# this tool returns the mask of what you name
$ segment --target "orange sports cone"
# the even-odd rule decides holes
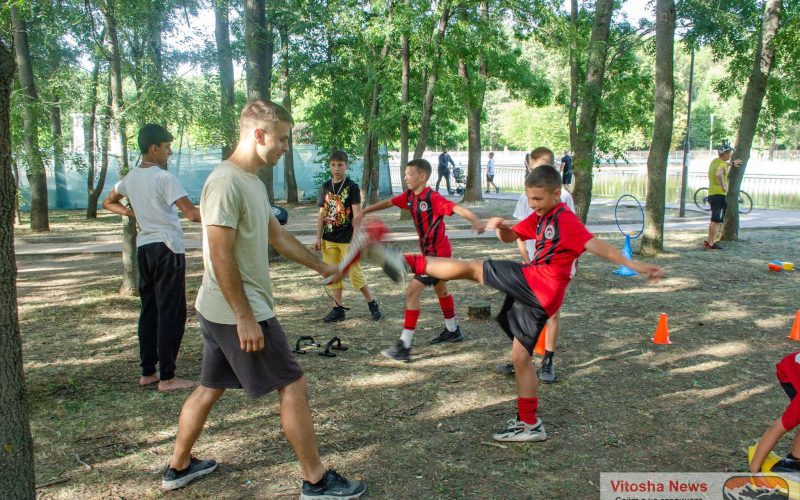
[[[544,356],[546,352],[546,327],[544,327],[541,332],[538,339],[537,343],[534,349],[535,354],[542,356]]]
[[[800,310],[798,310],[791,330],[788,338],[793,340],[800,341]]]
[[[660,316],[659,320],[653,339],[653,343],[661,345],[671,344],[669,337],[667,314],[663,312]]]

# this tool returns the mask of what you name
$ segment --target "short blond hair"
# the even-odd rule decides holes
[[[249,130],[250,128],[259,127],[269,130],[276,124],[280,122],[286,123],[290,126],[294,125],[293,119],[290,113],[280,105],[269,101],[258,100],[248,101],[241,112],[239,126],[241,131]]]

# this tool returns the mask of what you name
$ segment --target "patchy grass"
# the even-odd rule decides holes
[[[329,326],[319,321],[332,304],[315,274],[293,263],[279,262],[272,268],[278,316],[291,341],[311,331],[319,341],[338,335],[351,348],[332,359],[311,353],[298,357],[309,378],[311,403],[324,461],[350,476],[367,480],[371,498],[595,498],[600,471],[745,471],[746,449],[782,411],[787,401],[774,377],[774,362],[798,346],[786,339],[800,294],[800,273],[768,273],[767,261],[778,256],[791,260],[800,242],[797,231],[744,231],[742,242],[729,243],[723,253],[702,252],[701,234],[671,234],[666,253],[655,260],[666,268],[670,277],[654,286],[641,279],[612,276],[614,266],[589,255],[583,258],[562,310],[562,336],[555,360],[559,383],[540,388],[541,414],[549,436],[547,442],[491,447],[491,434],[515,413],[514,379],[494,372],[494,366],[509,359],[509,341],[494,323],[467,321],[466,306],[477,299],[489,300],[495,313],[501,305],[501,294],[468,282],[451,283],[461,324],[468,338],[462,344],[431,346],[426,343],[443,325],[433,292],[426,292],[411,364],[397,364],[382,358],[378,352],[394,343],[402,327],[404,292],[369,266],[366,271],[386,318],[372,323],[360,294],[347,290],[348,320]],[[95,255],[19,259],[19,307],[39,484],[62,480],[39,490],[40,498],[159,498],[160,474],[170,455],[184,394],[164,394],[137,387],[138,367],[136,328],[139,300],[117,296],[119,259]],[[229,391],[211,414],[195,452],[219,460],[221,470],[168,497],[177,498],[296,497],[300,478],[298,464],[280,429],[276,396],[250,401],[238,391]],[[191,311],[178,365],[179,376],[199,378],[202,346],[197,323]],[[489,240],[456,240],[455,255],[516,259],[516,247]],[[650,340],[660,312],[668,312],[673,346],[654,346]],[[187,257],[189,302],[193,301],[201,278],[200,253],[192,251]]]

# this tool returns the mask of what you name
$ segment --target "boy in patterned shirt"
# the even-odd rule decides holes
[[[392,199],[380,201],[362,210],[362,215],[396,206],[401,209],[409,210],[420,240],[420,248],[423,254],[438,257],[451,257],[452,249],[445,228],[444,217],[455,213],[470,221],[477,232],[482,233],[485,229],[485,223],[469,210],[445,198],[436,191],[426,186],[432,172],[431,164],[423,159],[413,159],[406,165],[404,177],[408,190]],[[460,342],[465,338],[455,320],[455,308],[453,296],[447,290],[446,281],[429,276],[424,273],[414,275],[406,290],[406,305],[403,330],[395,347],[382,351],[383,356],[400,361],[410,361],[410,351],[420,311],[420,298],[422,290],[427,286],[433,286],[445,319],[445,327],[439,335],[431,340],[432,344],[447,342]]]
[[[317,219],[315,249],[322,252],[323,261],[328,264],[339,264],[347,253],[353,234],[353,218],[359,216],[361,209],[360,187],[345,174],[348,164],[348,155],[342,151],[333,151],[329,163],[332,178],[320,187],[317,204],[320,209]],[[360,265],[357,261],[349,267],[349,277],[353,289],[361,292],[367,302],[372,319],[378,321],[382,316],[380,309],[372,294]],[[327,285],[334,301],[334,307],[322,320],[327,323],[345,320],[345,308],[343,304],[343,284],[341,280]]]
[[[498,441],[541,441],[547,438],[541,419],[536,416],[538,405],[536,372],[532,362],[533,349],[548,318],[558,311],[563,301],[573,263],[585,250],[611,261],[648,275],[655,281],[663,277],[663,270],[657,266],[627,259],[617,249],[593,236],[560,199],[561,175],[551,166],[539,166],[532,171],[525,182],[529,205],[534,213],[512,227],[505,219],[498,217],[490,218],[486,227],[496,230],[498,238],[508,244],[519,239],[537,241],[536,252],[531,262],[463,260],[429,257],[422,255],[406,255],[405,259],[410,272],[425,274],[440,279],[466,279],[490,286],[506,294],[505,302],[497,318],[502,329],[513,338],[512,357],[518,389],[517,418],[509,420],[507,428],[494,434],[493,438]]]

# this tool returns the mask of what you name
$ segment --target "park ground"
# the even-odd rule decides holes
[[[703,252],[700,232],[668,233],[665,254],[650,260],[664,266],[669,277],[657,284],[612,275],[613,265],[589,255],[583,256],[562,310],[562,334],[556,360],[558,383],[540,388],[541,412],[549,438],[543,443],[495,445],[490,435],[515,413],[514,379],[494,372],[494,366],[508,360],[510,343],[493,321],[468,321],[467,305],[487,299],[496,313],[502,301],[498,292],[468,282],[450,283],[466,342],[432,347],[426,342],[442,328],[441,314],[432,291],[425,295],[411,364],[386,361],[378,352],[394,343],[403,324],[404,292],[372,266],[365,269],[386,317],[379,322],[370,321],[364,300],[347,291],[348,320],[329,326],[318,321],[332,305],[317,275],[289,261],[272,264],[276,311],[290,341],[310,332],[320,341],[338,335],[350,349],[334,358],[317,357],[314,349],[298,357],[309,379],[311,404],[324,461],[344,474],[367,481],[369,498],[597,498],[600,471],[745,471],[746,449],[784,409],[787,399],[774,378],[774,363],[800,346],[787,338],[800,298],[800,273],[768,273],[767,263],[774,258],[797,261],[798,230],[742,230],[741,241],[727,243],[725,252]],[[160,498],[160,476],[170,454],[184,393],[164,394],[137,386],[138,366],[136,327],[139,299],[117,295],[121,263],[118,255],[19,256],[19,309],[39,490],[40,498]],[[276,396],[250,401],[237,391],[229,391],[214,410],[194,452],[220,461],[219,471],[167,496],[173,498],[296,498],[301,479],[298,464],[280,429]],[[199,379],[202,345],[192,307],[178,364],[179,376]],[[486,238],[454,241],[455,256],[516,259],[516,247]],[[118,218],[107,216],[89,225],[66,213],[53,231],[65,235],[119,234]],[[187,253],[188,302],[192,305],[203,273],[199,250]],[[650,340],[661,312],[667,312],[673,345],[657,347]],[[413,250],[410,242],[397,245],[402,250]],[[786,453],[787,438],[776,451]]]

